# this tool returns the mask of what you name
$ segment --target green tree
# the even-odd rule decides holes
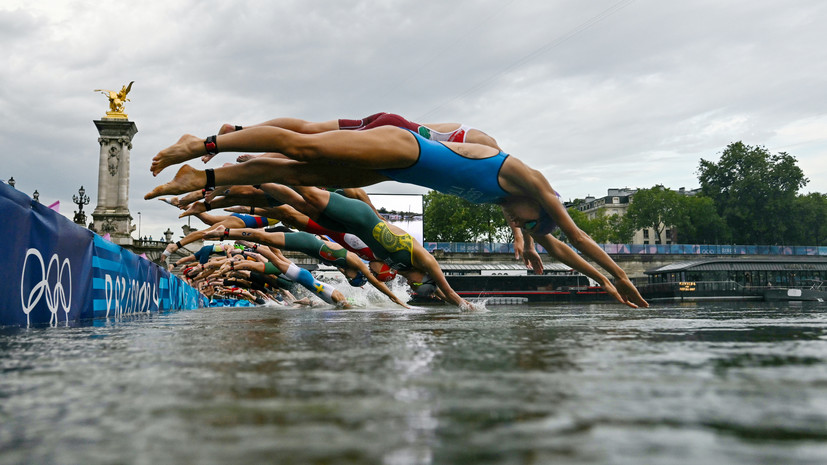
[[[615,215],[610,215],[608,218],[608,233],[606,239],[606,243],[623,244],[631,243],[635,232],[635,229],[630,219],[625,216]]]
[[[487,204],[483,205],[474,204],[455,196],[431,191],[423,197],[424,212],[423,235],[425,241],[444,242],[473,242],[477,241],[500,242],[509,242],[514,239],[499,206]]]
[[[567,209],[568,213],[576,225],[582,230],[588,234],[593,237],[592,234],[592,230],[591,221],[588,217],[586,213],[582,212],[575,207],[577,206],[572,206]]]
[[[497,242],[509,242],[513,241],[513,235],[500,207],[494,204],[469,204],[474,225],[472,229],[474,236],[477,241],[485,241],[490,243]]]
[[[701,195],[681,196],[680,203],[680,212],[673,225],[677,234],[677,242],[687,244],[711,244],[730,243],[731,235],[726,224],[717,211],[713,201],[708,197]]]
[[[634,229],[652,228],[655,232],[656,238],[656,243],[665,243],[663,235],[666,228],[674,225],[680,220],[681,212],[681,194],[666,188],[660,184],[648,189],[640,189],[635,193],[627,211],[625,218]]]
[[[824,245],[827,241],[827,195],[818,193],[810,193],[810,194],[798,196],[795,200],[792,206],[792,223],[790,224],[791,234],[791,243],[798,245],[812,245],[819,246]]]
[[[733,242],[744,244],[762,244],[787,243],[792,237],[792,205],[799,189],[808,182],[793,156],[783,152],[773,155],[766,148],[749,146],[739,141],[731,144],[724,150],[718,163],[701,159],[698,174],[703,194],[713,200],[719,213],[731,231]]]
[[[598,209],[595,213],[595,218],[589,219],[587,214],[583,213],[575,207],[571,207],[567,210],[572,219],[578,227],[592,237],[596,242],[601,244],[610,243],[622,244],[631,242],[634,230],[626,219],[619,215],[607,215],[604,208]],[[558,230],[555,234],[562,240],[564,240],[564,235]]]

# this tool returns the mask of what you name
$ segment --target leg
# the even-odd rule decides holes
[[[268,158],[260,158],[241,164],[214,169],[216,185],[237,185],[260,184],[271,182],[300,186],[333,185],[340,187],[363,187],[390,179],[372,170],[351,168],[340,166],[302,163],[292,160]],[[150,199],[167,194],[181,194],[206,187],[207,178],[205,172],[187,165],[183,165],[171,181],[155,188],[146,195],[144,199]]]
[[[276,118],[265,122],[249,126],[244,126],[243,129],[247,129],[255,127],[263,127],[268,126],[281,128],[305,134],[310,134],[338,130],[339,128],[338,120],[333,120],[322,122],[312,122],[295,118]],[[224,124],[219,131],[218,135],[229,133],[236,130],[236,125]]]
[[[408,131],[393,127],[381,127],[372,130],[356,131],[335,131],[309,135],[301,134],[276,128],[252,128],[248,138],[241,132],[225,135],[226,140],[218,140],[217,145],[223,150],[262,151],[279,152],[294,160],[317,163],[334,163],[359,168],[381,169],[386,168],[402,168],[415,163],[419,153],[418,143]]]
[[[303,212],[308,214],[309,217],[320,224],[324,227],[331,230],[341,232],[349,232],[349,229],[341,222],[332,216],[339,212],[327,208],[330,206],[331,192],[315,187],[297,187],[292,188],[301,195],[310,209]],[[341,212],[341,216],[348,216],[351,212]]]
[[[419,148],[415,138],[408,131],[393,127],[383,127],[362,131],[336,131],[307,135],[275,127],[258,127],[217,136],[216,145],[219,150],[242,152],[279,152],[295,160],[312,162],[339,163],[358,168],[402,168],[415,163],[419,153]],[[177,143],[159,152],[152,160],[151,171],[156,176],[166,167],[205,155],[207,151],[204,140],[191,135],[183,135]]]
[[[322,212],[326,209],[330,199],[330,192],[319,188],[307,186],[297,186],[292,188],[304,199],[307,204],[318,212]]]
[[[237,228],[229,228],[229,233],[225,234],[228,228],[223,225],[218,225],[204,232],[205,238],[214,239],[247,240],[272,247],[283,249],[285,244],[284,233],[279,232],[275,233],[268,233],[260,229],[243,227]]]

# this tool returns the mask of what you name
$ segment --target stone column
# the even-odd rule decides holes
[[[136,228],[132,224],[132,217],[128,209],[129,193],[130,159],[131,141],[137,130],[135,123],[123,118],[103,118],[94,122],[99,132],[100,156],[98,182],[98,199],[96,208],[92,214],[93,220],[93,229],[102,236],[109,232],[112,242],[121,245],[132,245],[133,241],[130,233]]]

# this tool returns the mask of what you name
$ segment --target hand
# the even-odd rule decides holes
[[[544,269],[543,262],[540,256],[537,251],[532,248],[526,249],[523,253],[523,259],[526,267],[533,270],[535,274],[543,274]]]
[[[623,298],[622,302],[634,308],[640,307],[645,308],[649,307],[649,304],[643,298],[634,284],[627,278],[616,281],[615,285],[618,292]]]
[[[461,304],[460,302],[459,309],[462,311],[474,311],[479,310],[481,309],[468,301],[464,299],[461,299]]]
[[[515,260],[519,260],[523,258],[524,251],[525,249],[523,240],[515,240],[514,245]]]

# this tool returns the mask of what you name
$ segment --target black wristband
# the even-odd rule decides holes
[[[210,202],[207,201],[207,200],[203,200],[205,201],[203,202],[205,206],[206,211],[210,211],[212,209],[211,206]]]
[[[224,238],[229,238],[230,229],[228,227],[224,232],[221,240],[222,240],[223,242]]]
[[[206,182],[205,189],[208,190],[213,190],[215,187],[215,178],[214,169],[210,168],[206,169],[205,168]]]
[[[239,131],[243,129],[243,127],[239,125],[235,125],[235,131]]]
[[[206,138],[204,144],[206,150],[208,154],[217,154],[219,153],[216,142],[217,135],[213,135]]]
[[[250,215],[255,215],[255,208],[254,206],[250,206]]]
[[[176,241],[176,245],[180,250],[183,247],[180,241]]]

